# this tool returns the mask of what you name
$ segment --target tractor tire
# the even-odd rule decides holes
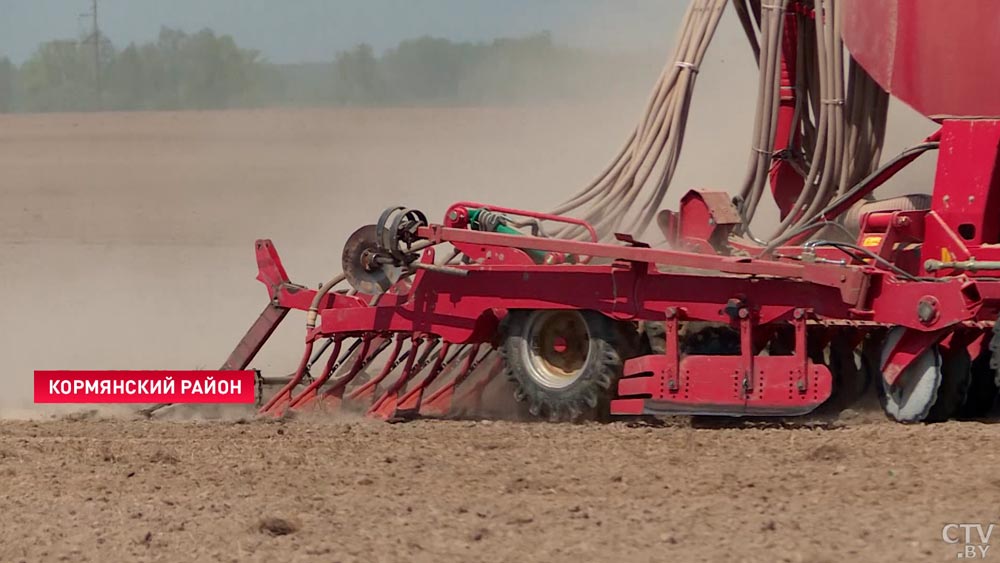
[[[972,364],[971,373],[972,379],[966,399],[959,411],[958,417],[967,420],[984,418],[990,415],[998,403],[998,386],[995,380],[995,372],[991,367],[992,353],[985,348]]]
[[[527,403],[530,415],[554,422],[607,418],[610,400],[615,394],[615,386],[622,373],[626,339],[619,324],[598,312],[570,310],[516,310],[510,312],[504,322],[503,337],[500,352],[505,364],[508,379],[515,384],[515,400]]]
[[[948,351],[942,361],[942,379],[935,402],[927,416],[924,422],[944,422],[959,414],[960,408],[966,401],[972,378],[972,362],[967,350],[963,349]]]
[[[846,409],[856,407],[872,386],[873,374],[878,369],[873,366],[870,358],[866,356],[864,349],[864,343],[860,346],[852,347],[844,335],[838,335],[830,342],[828,358],[825,362],[834,380],[834,386],[831,396],[823,406],[824,410],[833,413],[840,413]]]
[[[644,323],[643,331],[647,345],[651,353],[660,354],[665,354],[665,324],[661,321],[653,321]]]

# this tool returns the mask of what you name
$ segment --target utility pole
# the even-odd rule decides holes
[[[100,51],[101,35],[98,16],[98,0],[91,0],[91,10],[89,14],[80,14],[84,16],[90,15],[91,19],[91,31],[88,40],[92,42],[95,84],[95,93],[96,109],[102,109],[102,84]]]
[[[101,38],[98,20],[98,0],[92,0],[92,28],[95,71],[96,96],[97,100],[97,110],[102,109],[102,98],[100,46]]]

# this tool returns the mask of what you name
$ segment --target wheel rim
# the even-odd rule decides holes
[[[527,360],[526,364],[528,375],[540,385],[552,389],[563,389],[573,384],[583,374],[590,352],[590,333],[586,320],[579,311],[537,311],[532,313],[525,326],[522,342],[522,353]]]

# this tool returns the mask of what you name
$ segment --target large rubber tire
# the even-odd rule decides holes
[[[942,381],[938,391],[937,398],[925,421],[930,422],[944,422],[958,415],[960,408],[966,401],[972,378],[972,361],[967,351],[963,348],[959,350],[951,350],[944,355],[942,365]]]
[[[982,352],[971,365],[972,379],[966,399],[959,411],[958,416],[963,419],[978,419],[988,417],[996,407],[998,399],[998,386],[995,380],[996,372],[991,368],[992,352],[984,348]]]
[[[607,418],[610,399],[615,395],[615,385],[621,375],[624,358],[625,338],[616,322],[599,313],[591,311],[515,310],[509,313],[504,322],[503,339],[500,351],[505,363],[507,378],[515,384],[515,398],[520,402],[526,402],[531,415],[551,421],[578,421],[584,419],[603,419]],[[546,355],[541,351],[540,341],[561,329],[571,342],[562,344],[573,357],[571,370],[565,371],[551,367]],[[559,372],[556,377],[552,375],[553,370]],[[578,338],[585,332],[585,338]]]
[[[740,333],[725,324],[695,321],[681,322],[678,338],[681,355],[739,355],[741,352]],[[645,337],[652,353],[659,354],[665,353],[666,346],[665,326],[663,322],[647,322],[644,327]]]
[[[821,412],[837,413],[856,406],[871,386],[872,378],[872,371],[866,361],[861,345],[855,343],[846,332],[838,332],[832,336],[827,347],[811,355],[813,361],[826,364],[833,378],[833,387],[831,395],[824,404]]]

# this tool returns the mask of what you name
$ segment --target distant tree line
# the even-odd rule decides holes
[[[499,104],[600,95],[624,82],[650,79],[655,57],[637,69],[634,56],[594,52],[555,44],[548,33],[483,42],[457,42],[429,37],[407,40],[379,55],[365,43],[338,54],[329,63],[275,64],[265,61],[259,52],[239,47],[232,38],[206,29],[192,34],[164,27],[155,41],[117,48],[105,37],[101,37],[100,60],[95,62],[93,44],[74,40],[57,40],[44,43],[20,66],[0,57],[0,112],[211,109],[281,105],[390,105]]]
[[[44,43],[18,68],[6,59],[0,59],[0,111],[82,111],[100,108],[118,110],[223,108],[257,103],[267,96],[266,88],[280,80],[275,69],[263,63],[257,52],[238,47],[231,37],[205,30],[192,34],[164,27],[155,41],[139,45],[133,43],[120,51],[105,37],[101,37],[100,60],[95,62],[93,44],[72,40],[55,40]]]

